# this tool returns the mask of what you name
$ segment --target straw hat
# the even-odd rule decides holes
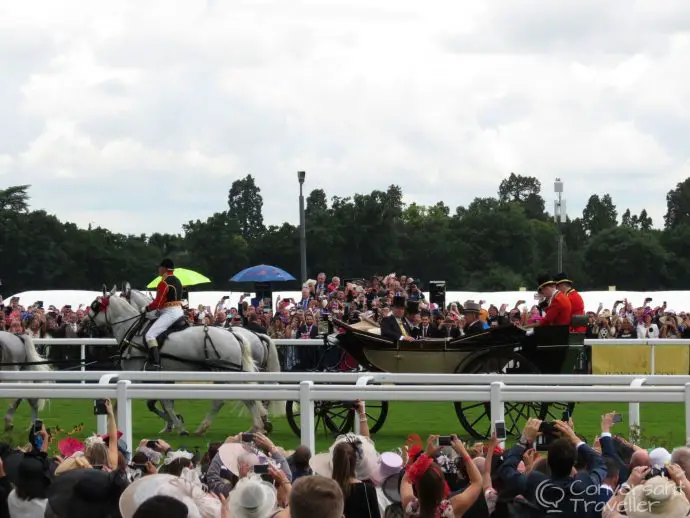
[[[674,483],[664,477],[658,476],[650,479],[643,484],[635,487],[626,495],[624,502],[625,511],[629,518],[649,518],[653,517],[674,518],[685,517],[690,511],[690,504],[683,493],[679,492]]]
[[[258,476],[252,475],[240,480],[235,487],[230,493],[228,503],[231,518],[266,518],[276,508],[277,500],[276,490],[272,485],[265,482]]]
[[[373,442],[369,438],[351,433],[338,437],[327,453],[317,454],[310,459],[310,465],[315,473],[328,478],[332,478],[332,466],[333,452],[336,446],[343,442],[349,442],[356,445],[358,457],[355,470],[355,476],[360,480],[369,480],[380,486],[387,478],[399,473],[402,468],[402,458],[397,454],[390,452],[379,455]]]
[[[218,450],[218,454],[223,464],[233,475],[240,476],[239,464],[243,463],[251,466],[265,464],[270,464],[277,469],[280,467],[271,459],[265,456],[265,454],[249,443],[224,443]]]
[[[220,501],[205,493],[201,487],[190,483],[178,477],[165,474],[157,474],[140,478],[131,484],[122,494],[119,501],[119,508],[123,518],[132,518],[139,507],[147,500],[155,496],[163,495],[175,498],[187,506],[189,518],[217,518],[220,514]]]

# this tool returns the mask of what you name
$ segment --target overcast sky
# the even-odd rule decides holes
[[[662,224],[666,192],[689,175],[690,91],[690,4],[687,0],[426,1],[390,0],[145,0],[2,0],[0,22],[0,186],[31,183],[32,204],[85,227],[90,222],[123,232],[179,232],[183,223],[226,208],[227,192],[233,180],[252,173],[262,190],[266,223],[298,222],[296,170],[307,170],[306,189],[323,188],[329,196],[384,189],[393,182],[401,186],[408,202],[466,205],[476,196],[493,196],[501,180],[511,172],[539,177],[550,211],[554,177],[564,179],[569,215],[579,214],[591,192],[611,194],[620,211],[648,209],[656,225]]]

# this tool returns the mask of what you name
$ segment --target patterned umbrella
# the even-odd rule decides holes
[[[283,282],[296,280],[294,277],[285,271],[277,267],[268,265],[258,265],[246,269],[233,276],[230,280],[232,282]]]

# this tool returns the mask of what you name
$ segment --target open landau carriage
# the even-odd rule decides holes
[[[334,319],[333,324],[339,333],[328,336],[327,343],[341,347],[366,370],[373,372],[406,373],[525,374],[582,374],[590,372],[584,345],[584,333],[570,333],[568,326],[537,327],[531,335],[515,325],[492,328],[480,334],[452,339],[428,339],[397,343],[381,336],[377,325],[367,321],[351,325]],[[571,414],[575,403],[544,402],[516,403],[505,403],[506,431],[512,435],[519,435],[527,418],[536,417],[549,420],[560,419],[567,408]],[[316,401],[315,406],[315,424],[338,435],[352,430],[355,416],[353,402],[338,402]],[[460,422],[470,436],[480,439],[489,437],[491,432],[490,406],[488,402],[455,402],[455,411]],[[376,433],[383,425],[388,413],[388,403],[374,401],[365,403],[371,432]],[[293,402],[288,402],[287,416],[292,429],[299,434],[299,406]],[[573,317],[573,326],[585,325],[584,317]]]

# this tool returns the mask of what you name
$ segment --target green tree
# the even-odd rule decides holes
[[[589,236],[594,236],[602,231],[617,226],[617,212],[615,207],[609,194],[606,194],[601,197],[595,194],[590,197],[584,210],[582,218],[583,226]]]
[[[499,201],[504,202],[513,202],[521,204],[525,211],[526,216],[530,219],[545,219],[545,202],[541,195],[541,183],[536,177],[517,175],[511,172],[510,176],[502,181],[498,188]]]
[[[676,188],[669,191],[666,197],[667,205],[667,211],[664,218],[666,228],[672,228],[684,224],[690,224],[690,178],[688,178],[677,184]]]
[[[238,224],[241,234],[247,241],[259,238],[265,230],[262,213],[263,203],[263,199],[252,175],[247,175],[246,177],[233,182],[228,195],[228,209],[227,216]]]

